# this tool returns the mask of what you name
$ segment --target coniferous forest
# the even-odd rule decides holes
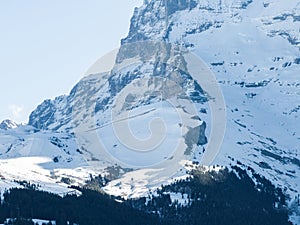
[[[34,218],[48,220],[56,220],[57,225],[66,225],[68,220],[70,224],[89,225],[115,225],[119,224],[142,225],[201,225],[269,225],[288,225],[288,211],[286,205],[286,197],[281,189],[276,188],[266,179],[254,173],[249,174],[250,168],[246,171],[234,166],[231,170],[226,169],[218,171],[205,172],[201,168],[191,171],[191,177],[167,186],[162,186],[157,192],[146,197],[124,201],[116,201],[116,197],[109,196],[101,192],[82,187],[77,187],[83,194],[79,196],[69,195],[63,197],[38,190],[30,185],[25,189],[12,189],[5,192],[0,208],[0,224],[7,218],[17,218],[13,224],[33,224],[30,219]],[[171,193],[175,193],[185,199],[180,201],[171,198]]]

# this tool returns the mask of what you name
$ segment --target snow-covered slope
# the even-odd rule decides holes
[[[74,138],[69,134],[50,132],[44,131],[40,131],[30,126],[19,126],[18,128],[5,131],[0,131],[0,187],[2,191],[7,188],[27,185],[21,181],[26,181],[31,183],[42,189],[61,194],[71,191],[67,188],[71,184],[79,185],[84,184],[91,174],[95,173],[87,169],[85,160],[81,156],[81,152],[77,147]]]
[[[238,165],[246,168],[250,167],[286,191],[291,196],[291,205],[300,191],[300,130],[299,125],[300,101],[300,2],[293,0],[214,0],[210,1],[198,0],[148,0],[139,8],[135,9],[128,36],[122,40],[122,46],[119,50],[114,68],[110,71],[90,74],[82,79],[73,89],[69,95],[43,102],[30,116],[29,125],[42,130],[32,134],[37,142],[29,153],[19,154],[27,149],[32,136],[19,129],[12,133],[2,132],[1,147],[3,163],[9,163],[9,159],[30,156],[46,157],[53,160],[57,155],[58,165],[53,162],[36,163],[47,169],[44,175],[53,171],[66,171],[81,174],[83,168],[89,171],[104,171],[114,162],[125,168],[133,169],[122,177],[112,182],[104,189],[110,193],[134,197],[172,178],[184,175],[185,165],[192,161],[201,161],[210,145],[210,134],[214,129],[214,111],[211,107],[215,100],[209,90],[195,82],[188,67],[188,62],[183,53],[187,49],[205,62],[216,77],[226,103],[226,132],[218,155],[212,162],[221,166]],[[58,147],[50,143],[56,138],[66,147]],[[130,130],[123,123],[124,119],[130,124]],[[155,117],[165,121],[163,126]],[[175,155],[170,149],[179,149]],[[130,132],[138,139],[131,139]],[[25,142],[19,140],[20,135]],[[201,69],[208,69],[203,65]],[[144,150],[147,154],[141,155]],[[126,145],[129,141],[131,146]]]

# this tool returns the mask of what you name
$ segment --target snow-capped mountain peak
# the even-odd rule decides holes
[[[15,122],[9,119],[5,119],[7,120],[3,120],[0,124],[0,129],[5,130],[13,129],[18,127],[20,125]]]

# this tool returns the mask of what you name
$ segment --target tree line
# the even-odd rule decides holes
[[[121,203],[116,201],[116,197],[110,196],[100,191],[100,187],[103,183],[101,177],[93,180],[92,185],[99,185],[98,189],[90,185],[76,188],[82,192],[81,196],[69,195],[62,197],[55,194],[37,190],[35,186],[28,185],[23,189],[14,188],[5,192],[0,207],[0,223],[7,218],[18,218],[18,224],[29,224],[27,220],[34,218],[48,220],[56,220],[56,225],[66,225],[67,221],[81,225],[115,225],[120,224],[127,225],[199,225],[242,225],[290,225],[288,218],[288,211],[286,203],[286,197],[281,189],[275,187],[269,181],[255,173],[251,173],[251,178],[248,171],[235,167],[223,170],[206,172],[200,167],[191,172],[191,177],[160,188],[155,195],[128,200]],[[171,199],[170,193],[177,193],[187,196],[183,205],[177,200]]]

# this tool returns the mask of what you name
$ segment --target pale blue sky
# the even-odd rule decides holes
[[[28,0],[24,1],[18,0],[2,0],[0,4],[0,95],[0,120],[10,118],[18,122],[27,122],[29,114],[35,107],[45,99],[68,93],[71,89],[83,76],[87,69],[101,56],[119,46],[120,39],[126,36],[129,29],[130,19],[133,13],[134,7],[142,5],[142,0],[111,0],[107,1],[99,0]]]

